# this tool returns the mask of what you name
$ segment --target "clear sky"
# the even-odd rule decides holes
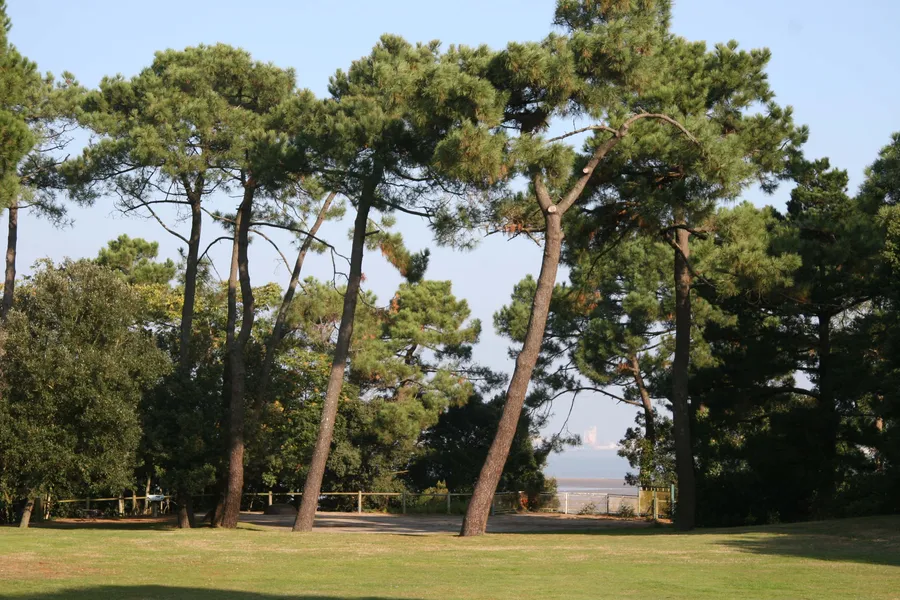
[[[104,75],[133,75],[151,62],[155,50],[221,42],[247,48],[257,59],[296,69],[299,85],[322,95],[332,72],[367,54],[381,33],[397,33],[412,41],[441,40],[446,43],[505,45],[508,40],[540,40],[549,30],[554,0],[457,0],[445,3],[405,0],[318,2],[307,0],[158,0],[152,3],[105,0],[7,0],[13,24],[10,39],[44,71],[72,71],[84,85],[95,86]],[[797,121],[811,126],[811,138],[805,150],[810,157],[829,156],[834,164],[849,171],[852,189],[860,184],[865,169],[893,131],[900,130],[897,26],[900,21],[900,3],[895,0],[861,0],[851,3],[828,0],[675,0],[673,29],[678,35],[712,44],[735,39],[744,47],[769,47],[774,54],[768,72],[779,103],[794,105]],[[513,367],[504,341],[492,333],[492,314],[507,301],[513,285],[527,274],[539,271],[540,250],[529,241],[491,238],[466,255],[434,248],[428,278],[453,280],[455,295],[468,299],[474,315],[483,321],[484,334],[476,355],[478,361],[508,372]],[[119,216],[108,199],[88,210],[72,209],[75,227],[59,231],[26,215],[20,218],[20,269],[26,272],[35,259],[94,256],[106,242],[122,233],[159,241],[162,255],[177,258],[177,240],[149,221]],[[583,395],[572,408],[567,429],[584,437],[585,446],[551,458],[550,474],[567,477],[611,477],[623,475],[626,465],[615,456],[615,444],[634,417],[633,408],[612,405],[607,399]],[[285,271],[264,243],[256,243],[251,258],[254,284],[286,281]],[[364,267],[369,284],[382,300],[388,298],[401,280],[378,255],[367,256]],[[401,220],[410,247],[432,246],[428,232],[420,222]],[[327,238],[348,250],[347,221],[322,229]],[[321,257],[309,262],[307,274],[331,278],[331,260]],[[559,431],[570,408],[568,402],[556,407],[547,434]],[[751,200],[783,206],[786,189],[769,198],[750,190]],[[222,270],[227,264],[225,247],[211,254]],[[231,200],[222,197],[217,208],[230,209]],[[206,230],[210,240],[216,228],[211,223]]]

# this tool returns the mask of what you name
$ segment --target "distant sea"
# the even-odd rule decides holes
[[[624,479],[618,478],[570,478],[556,477],[558,492],[590,492],[605,493],[623,495],[637,495],[638,491],[637,488],[626,486]]]

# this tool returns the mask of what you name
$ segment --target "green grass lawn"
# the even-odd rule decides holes
[[[468,540],[449,535],[420,536],[326,533],[303,535],[260,529],[178,531],[166,528],[104,529],[0,529],[0,597],[36,599],[73,598],[77,600],[167,598],[270,600],[285,598],[332,600],[345,598],[406,599],[694,598],[900,598],[900,517],[887,517],[677,534],[665,529],[628,530],[583,534],[496,534]]]

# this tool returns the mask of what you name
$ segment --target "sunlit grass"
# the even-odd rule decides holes
[[[273,600],[277,598],[479,599],[628,598],[900,598],[900,516],[730,530],[712,530],[683,535],[664,529],[619,530],[579,534],[495,534],[469,540],[449,535],[410,536],[327,532],[304,535],[252,528],[229,531],[205,529],[186,531],[170,529],[0,529],[0,598],[136,599],[141,598],[232,598],[240,600]]]

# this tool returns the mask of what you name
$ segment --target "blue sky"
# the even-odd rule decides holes
[[[148,3],[101,0],[7,0],[13,24],[10,39],[44,71],[72,71],[84,85],[95,86],[104,75],[132,75],[151,62],[154,50],[220,42],[245,47],[258,59],[296,69],[299,85],[324,95],[330,74],[368,52],[381,33],[397,33],[412,41],[441,40],[446,43],[505,45],[506,41],[539,39],[548,33],[554,5],[552,0],[459,0],[441,3],[405,0],[321,2],[304,1],[164,0]],[[676,0],[673,31],[689,39],[713,43],[736,39],[744,47],[769,47],[774,55],[768,72],[779,103],[794,105],[797,121],[811,126],[808,156],[829,156],[834,164],[849,171],[853,190],[861,182],[864,170],[900,123],[897,99],[900,94],[900,46],[895,41],[900,5],[896,0],[862,0],[854,5],[834,0],[756,0],[752,2],[713,0]],[[490,316],[507,301],[514,283],[539,269],[540,250],[529,241],[489,238],[470,254],[434,249],[428,278],[453,280],[455,294],[469,301],[474,316],[483,320],[485,333],[476,355],[481,362],[508,372],[512,367],[504,341],[493,334]],[[102,200],[90,210],[72,209],[76,227],[59,231],[26,215],[21,218],[19,266],[25,272],[36,259],[93,256],[104,243],[122,233],[160,241],[162,255],[176,257],[177,241],[152,222],[116,215],[111,202]],[[633,419],[633,409],[585,395],[572,407],[567,429],[584,436],[586,445],[551,458],[550,474],[568,477],[606,477],[623,475],[626,465],[615,456],[614,444]],[[379,256],[369,255],[363,268],[375,293],[388,299],[401,280]],[[251,255],[254,284],[286,280],[273,252],[258,242]],[[431,246],[429,233],[420,222],[401,220],[405,235],[412,248]],[[348,222],[329,225],[322,234],[348,249]],[[546,433],[560,431],[570,407],[568,402],[557,406]],[[323,257],[311,262],[307,274],[331,278],[331,261]],[[751,200],[783,206],[786,189],[769,198],[748,191]],[[220,265],[226,265],[224,246],[212,254]],[[216,228],[210,223],[206,231],[211,240]],[[228,210],[230,200],[224,197],[219,206]]]

